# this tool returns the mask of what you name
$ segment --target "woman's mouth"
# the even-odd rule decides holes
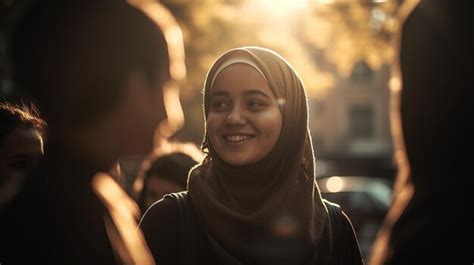
[[[227,135],[223,137],[226,142],[235,143],[239,143],[247,141],[255,137],[254,135]]]

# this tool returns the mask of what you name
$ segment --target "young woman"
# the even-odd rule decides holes
[[[314,157],[308,125],[307,97],[302,82],[294,70],[284,58],[270,50],[256,47],[242,47],[225,52],[212,66],[207,75],[204,91],[204,106],[206,129],[202,148],[208,154],[201,164],[191,170],[188,182],[188,192],[166,197],[152,206],[146,213],[140,224],[158,264],[361,264],[362,260],[350,220],[335,205],[323,201],[315,181]],[[334,208],[340,212],[337,216],[332,214]]]

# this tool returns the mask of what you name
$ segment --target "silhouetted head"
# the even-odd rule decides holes
[[[130,5],[125,1],[51,1],[40,1],[31,7],[17,27],[11,40],[13,74],[15,84],[34,99],[49,125],[51,142],[60,136],[62,142],[76,142],[76,149],[88,145],[88,155],[97,154],[92,160],[104,161],[103,166],[111,166],[113,160],[122,155],[146,154],[152,150],[155,129],[160,122],[166,118],[163,95],[164,84],[170,79],[169,57],[167,43],[162,31],[157,23],[140,10]]]
[[[401,97],[401,115],[404,138],[414,184],[421,191],[429,187],[439,190],[448,188],[455,183],[462,164],[462,159],[467,159],[467,152],[472,152],[472,142],[469,128],[471,121],[466,118],[472,116],[472,97],[468,96],[472,90],[472,56],[472,33],[468,26],[472,21],[472,9],[443,1],[433,1],[422,1],[404,23],[402,33],[400,59],[403,87]]]
[[[14,193],[30,172],[35,168],[43,154],[43,142],[45,138],[45,122],[40,118],[34,108],[29,109],[25,107],[20,107],[4,103],[0,103],[0,204]]]
[[[162,83],[169,79],[169,61],[166,42],[160,28],[141,11],[129,5],[124,1],[39,1],[25,15],[12,36],[11,46],[13,71],[15,84],[38,101],[40,109],[47,121],[64,124],[86,123],[99,118],[113,108],[123,93],[132,72],[140,72],[155,89],[160,89]]]

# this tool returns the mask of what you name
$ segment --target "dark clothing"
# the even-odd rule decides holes
[[[0,263],[5,264],[118,264],[108,237],[103,218],[109,213],[93,191],[91,182],[94,171],[87,169],[88,163],[70,155],[66,150],[49,150],[53,151],[46,155],[38,171],[30,177],[24,187],[7,207],[0,210]]]
[[[162,200],[154,204],[145,214],[140,224],[150,249],[154,256],[157,263],[161,265],[174,264],[179,264],[180,257],[184,253],[180,253],[181,244],[180,239],[180,214],[177,201],[168,195]],[[192,250],[188,252],[195,256],[195,264],[275,264],[274,262],[270,263],[254,263],[240,260],[235,263],[230,263],[222,253],[224,250],[220,248],[219,244],[207,231],[202,223],[199,219],[194,222],[188,222],[192,225],[197,224],[194,232],[193,238],[195,242]],[[362,259],[353,230],[349,220],[346,216],[341,225],[341,234],[354,236],[345,242],[334,242],[335,245],[339,244],[340,247],[339,251],[343,251],[349,255],[344,255],[343,260],[334,261],[332,264],[362,264]],[[301,264],[327,264],[330,248],[329,230],[326,228],[320,245],[316,251],[312,250]],[[285,253],[291,253],[291,250],[280,248]],[[276,264],[295,264],[281,261]],[[249,246],[255,244],[255,242],[249,242]],[[194,215],[196,210],[191,209]],[[275,242],[266,241],[270,244]],[[280,257],[285,258],[284,254]]]
[[[394,202],[403,202],[392,206],[393,213],[401,212],[400,216],[393,214],[388,215],[380,234],[384,236],[391,232],[390,236],[386,242],[382,241],[373,249],[382,251],[374,255],[374,260],[381,264],[471,264],[474,260],[474,253],[472,248],[473,225],[471,197],[473,141],[472,130],[472,85],[473,67],[472,52],[472,21],[473,14],[472,1],[455,1],[432,0],[420,2],[405,20],[402,30],[399,56],[403,87],[400,96],[400,115],[406,154],[409,164],[409,176],[401,175],[409,180],[400,179],[400,183],[406,183],[402,190],[415,189],[412,198],[407,197],[406,192],[399,192]]]
[[[168,265],[176,264],[179,256],[179,215],[177,202],[169,198],[166,198],[151,206],[146,213],[140,224],[141,227],[151,251],[155,258],[157,264],[163,265],[170,264]],[[196,250],[198,264],[220,264],[213,254],[205,232],[202,226],[196,232]]]
[[[470,224],[468,210],[458,210],[458,202],[447,197],[440,196],[437,198],[432,198],[421,201],[419,197],[414,197],[393,228],[390,244],[392,250],[390,258],[385,261],[385,264],[467,264],[473,260],[472,253],[472,244],[466,242],[472,241],[472,218]],[[446,209],[450,209],[449,214],[445,213]]]

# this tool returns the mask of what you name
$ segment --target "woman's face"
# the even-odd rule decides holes
[[[210,91],[210,104],[206,122],[209,139],[215,151],[220,158],[227,163],[234,166],[250,165],[262,159],[269,154],[277,142],[282,126],[282,118],[277,101],[266,81],[257,70],[246,64],[237,63],[227,67],[218,74]]]

